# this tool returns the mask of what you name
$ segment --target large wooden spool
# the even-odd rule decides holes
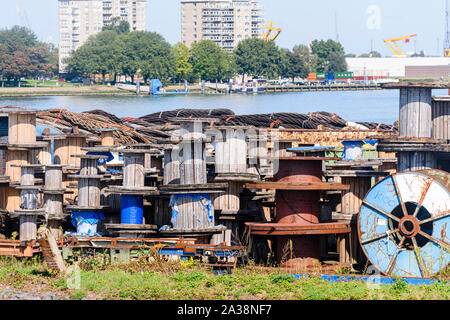
[[[159,150],[139,148],[137,149],[117,149],[123,156],[123,182],[122,186],[109,186],[108,192],[119,194],[122,196],[121,205],[121,224],[111,223],[105,224],[105,228],[119,234],[124,237],[142,237],[146,235],[156,233],[157,226],[146,224],[143,209],[143,199],[144,195],[158,195],[156,187],[145,186],[145,172],[144,168],[145,162],[145,155],[157,153]]]
[[[439,89],[450,88],[449,82],[433,82],[431,83],[404,83],[388,84],[384,85],[385,88],[396,89],[400,89],[399,114],[399,138],[433,139],[437,136],[445,137],[445,120],[449,116],[445,116],[446,110],[446,98],[442,101],[432,101],[432,89]],[[437,168],[437,155],[435,150],[429,150],[425,147],[426,141],[422,141],[417,144],[417,148],[410,144],[408,150],[401,148],[397,148],[398,164],[398,171],[411,171]]]
[[[114,132],[118,131],[120,129],[116,128],[103,128],[95,130],[101,133],[100,134],[101,146],[107,147],[111,147],[114,146],[115,143],[114,138]]]
[[[45,165],[45,185],[43,190],[44,196],[44,206],[46,211],[47,225],[49,229],[55,238],[58,239],[62,236],[62,232],[60,228],[63,218],[64,220],[63,207],[63,199],[65,190],[63,187],[62,179],[63,175],[62,170],[63,165]]]
[[[100,203],[100,180],[103,176],[98,174],[98,160],[107,158],[106,156],[96,155],[72,155],[72,157],[76,157],[80,159],[80,166],[81,166],[79,175],[68,175],[69,178],[78,180],[78,202],[76,206],[70,206],[70,209],[75,210],[98,210],[103,208]]]
[[[228,187],[224,193],[217,194],[214,198],[214,208],[216,213],[220,215],[227,215],[227,219],[218,219],[216,223],[227,226],[227,230],[221,234],[214,235],[212,239],[212,244],[225,243],[230,246],[232,241],[236,244],[240,242],[239,222],[236,217],[240,211],[240,194],[242,190],[243,183],[248,182],[255,182],[259,180],[259,174],[248,172],[248,152],[246,131],[247,127],[232,126],[234,127],[215,127],[214,129],[220,131],[215,133],[215,169],[214,182],[228,182]]]
[[[15,187],[20,191],[20,208],[15,210],[12,216],[19,216],[19,234],[20,240],[35,240],[37,236],[37,224],[38,216],[45,213],[44,209],[39,208],[39,186],[35,186],[35,182],[34,171],[36,167],[42,167],[39,165],[20,165],[21,173],[20,186]]]
[[[431,95],[431,88],[417,87],[402,87],[400,90],[399,134],[400,137],[432,137],[432,110],[431,106],[432,102]]]
[[[13,110],[8,112],[8,144],[13,145],[31,145],[36,143],[36,117],[37,111],[27,110]]]
[[[222,231],[225,227],[215,227],[214,218],[213,213],[211,218],[211,209],[214,213],[213,205],[206,207],[202,202],[208,198],[212,200],[210,193],[220,192],[226,184],[207,184],[206,157],[206,142],[209,141],[203,131],[205,124],[218,120],[216,119],[176,119],[174,120],[181,123],[180,128],[172,140],[159,142],[163,144],[177,145],[176,146],[165,149],[164,170],[164,183],[160,188],[160,192],[163,194],[171,195],[172,215],[172,227],[162,231],[163,234],[172,234],[176,233],[185,234],[190,234],[213,233]],[[154,219],[158,221],[163,221],[165,217],[161,216]],[[165,215],[165,210],[159,210],[158,213]]]

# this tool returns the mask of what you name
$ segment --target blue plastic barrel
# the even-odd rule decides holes
[[[121,198],[121,223],[126,224],[143,224],[143,195],[127,195],[123,194]]]

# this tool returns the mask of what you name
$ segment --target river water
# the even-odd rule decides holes
[[[237,114],[248,114],[282,112],[290,112],[305,113],[319,111],[324,111],[337,114],[348,121],[362,121],[392,124],[398,119],[399,107],[399,90],[372,90],[368,91],[334,91],[271,93],[249,94],[215,95],[202,95],[198,94],[184,95],[149,96],[48,96],[5,98],[0,98],[0,106],[12,106],[27,107],[35,109],[64,108],[75,112],[79,112],[100,109],[120,117],[138,117],[156,112],[181,108],[197,108],[201,109],[226,108],[233,110]],[[446,95],[448,90],[433,90],[433,95]]]

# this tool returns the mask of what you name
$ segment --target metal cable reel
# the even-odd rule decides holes
[[[411,172],[403,172],[394,174],[377,183],[367,194],[361,206],[358,218],[358,237],[363,250],[370,262],[382,273],[386,275],[405,277],[429,277],[446,268],[450,261],[450,174],[444,171],[434,169]]]

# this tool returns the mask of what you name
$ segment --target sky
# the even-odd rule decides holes
[[[417,34],[409,43],[400,43],[402,50],[407,52],[424,50],[428,55],[442,55],[445,30],[445,0],[318,0],[314,1],[292,0],[259,0],[260,5],[264,8],[266,24],[272,21],[283,30],[276,40],[278,47],[291,48],[297,44],[306,44],[315,39],[337,39],[336,30],[340,41],[348,53],[360,54],[368,52],[372,49],[386,56],[393,54],[382,40],[408,35]],[[57,0],[0,0],[0,29],[9,28],[14,25],[29,25],[41,41],[50,41],[57,44],[58,34]],[[147,30],[161,33],[170,44],[180,41],[180,0],[148,0],[147,11]]]

